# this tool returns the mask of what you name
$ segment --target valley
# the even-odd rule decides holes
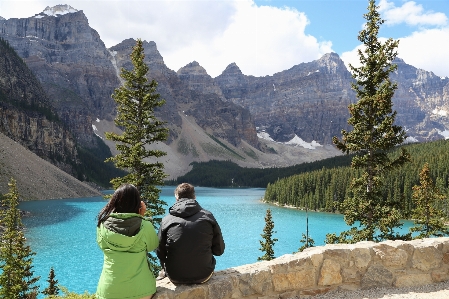
[[[155,112],[156,116],[165,121],[170,131],[168,141],[155,145],[168,153],[162,160],[170,180],[184,174],[191,169],[190,163],[214,160],[230,160],[244,167],[283,167],[330,157],[340,154],[332,145],[332,136],[340,136],[341,129],[347,129],[348,105],[357,101],[351,88],[352,76],[336,53],[329,53],[316,60],[299,64],[270,76],[256,77],[243,74],[235,63],[231,62],[221,75],[214,78],[195,60],[176,71],[167,67],[155,41],[144,41],[145,62],[150,68],[148,78],[158,81],[157,91],[167,103]],[[136,40],[129,38],[107,49],[99,34],[92,28],[83,12],[67,5],[58,5],[28,18],[16,19],[0,19],[0,36],[23,60],[39,81],[51,107],[67,130],[66,150],[77,157],[77,146],[94,155],[99,162],[105,154],[98,154],[105,141],[113,155],[115,145],[104,139],[104,132],[114,130],[115,104],[110,96],[121,81],[119,74],[120,68],[131,69],[129,57]],[[397,58],[398,69],[391,78],[399,85],[393,100],[398,124],[406,128],[409,142],[422,142],[447,138],[449,125],[449,79],[436,76],[430,71],[416,68]],[[3,124],[17,121],[7,113],[0,131],[26,147],[23,134],[15,132]],[[49,153],[28,145],[29,149],[74,176],[77,170],[68,164],[56,163]],[[46,139],[51,145],[57,140]],[[92,180],[85,176],[83,180]]]

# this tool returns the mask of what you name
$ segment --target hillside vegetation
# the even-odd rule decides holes
[[[257,168],[251,168],[241,167],[230,161],[220,161],[214,160],[206,162],[195,162],[191,163],[193,167],[188,173],[173,180],[167,182],[167,184],[178,184],[184,182],[188,182],[194,185],[209,187],[255,187],[266,188],[269,183],[273,183],[279,179],[285,178],[293,175],[320,169],[324,167],[329,168],[350,165],[351,160],[350,156],[339,156],[313,162],[309,162],[287,167]]]
[[[268,184],[264,199],[269,202],[301,208],[307,208],[319,211],[335,212],[334,202],[342,202],[349,192],[349,184],[354,177],[359,177],[360,173],[348,166],[341,167],[330,167],[286,177],[275,182]],[[448,214],[448,198],[449,150],[449,140],[441,140],[427,143],[408,145],[406,147],[411,156],[411,162],[385,176],[385,182],[383,190],[384,199],[398,204],[406,218],[413,207],[412,196],[412,186],[419,184],[419,172],[427,161],[431,170],[432,179],[443,193],[446,194],[445,199],[437,206]],[[399,155],[399,148],[396,148],[390,155]],[[337,161],[341,157],[336,157]]]
[[[252,187],[267,188],[265,195],[265,201],[302,208],[307,204],[309,209],[320,211],[335,212],[334,202],[342,202],[349,192],[349,185],[352,179],[360,174],[350,167],[352,156],[345,155],[283,168],[268,168],[262,169],[241,167],[230,161],[222,161],[196,162],[192,163],[193,168],[190,172],[173,180],[167,181],[166,184],[178,184],[184,182],[188,182],[197,186],[212,187]],[[394,171],[386,177],[384,189],[384,196],[386,200],[395,201],[401,204],[401,208],[407,216],[413,206],[411,198],[413,186],[419,184],[419,173],[425,162],[429,163],[433,180],[444,193],[448,195],[449,157],[449,140],[441,140],[433,142],[405,145],[411,156],[411,162],[399,169]],[[449,211],[449,203],[445,201],[439,205],[444,211]],[[397,155],[399,147],[390,154]]]

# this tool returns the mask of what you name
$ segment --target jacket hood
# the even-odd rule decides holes
[[[198,202],[194,199],[193,199],[182,198],[177,200],[177,201],[173,206],[169,208],[169,212],[171,215],[183,218],[191,216],[197,213],[202,209]]]
[[[109,248],[118,251],[127,251],[134,246],[134,245],[142,236],[139,234],[142,223],[143,218],[141,215],[133,213],[111,213],[107,219],[104,222],[98,229],[101,237],[108,245]]]

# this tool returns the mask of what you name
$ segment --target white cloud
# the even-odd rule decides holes
[[[405,2],[401,7],[396,7],[393,2],[389,2],[386,0],[381,0],[379,5],[382,18],[386,19],[386,23],[393,25],[401,23],[405,23],[418,26],[418,28],[408,36],[397,38],[400,40],[398,48],[398,57],[403,59],[406,63],[421,69],[432,72],[439,76],[449,76],[449,57],[446,50],[449,49],[449,30],[448,19],[444,13],[425,12],[421,6],[412,1]],[[358,49],[363,49],[362,44],[352,50],[342,53],[341,57],[347,66],[351,64],[356,67],[360,65],[357,52]],[[387,38],[378,38],[384,42]]]
[[[415,32],[411,35],[400,39],[398,51],[399,55],[405,62],[414,66],[434,73],[439,76],[449,76],[449,57],[447,54],[449,47],[449,27],[439,29],[431,29]]]
[[[318,42],[317,39],[304,33],[308,20],[304,14],[292,9],[282,9],[265,6],[256,6],[252,0],[233,1],[234,9],[227,20],[226,27],[216,31],[207,41],[196,39],[191,40],[185,47],[178,47],[174,44],[164,50],[161,48],[165,61],[168,66],[177,70],[176,66],[181,67],[194,60],[198,61],[213,78],[220,74],[230,63],[235,62],[240,68],[244,74],[258,76],[269,75],[290,68],[294,65],[306,61],[318,59],[324,54],[332,51],[330,42]]]
[[[401,7],[396,7],[394,3],[387,0],[381,0],[379,3],[379,11],[382,15],[382,18],[385,19],[385,24],[390,25],[394,25],[398,24],[403,23],[414,26],[442,26],[446,25],[448,21],[448,17],[444,13],[438,12],[428,11],[424,11],[424,8],[419,4],[413,1],[409,1],[404,3]]]
[[[91,27],[97,30],[108,48],[128,38],[139,38],[155,42],[168,67],[176,71],[194,60],[198,61],[212,77],[219,75],[230,63],[235,62],[246,75],[265,76],[290,68],[299,63],[312,61],[332,51],[332,43],[328,41],[319,41],[313,36],[305,34],[309,21],[305,14],[292,8],[278,8],[271,6],[257,6],[252,0],[86,0],[71,0],[66,3],[78,10],[83,10]],[[392,25],[402,23],[419,27],[417,31],[404,37],[400,38],[399,55],[407,63],[442,76],[449,76],[449,56],[444,53],[449,47],[448,19],[443,13],[425,11],[422,6],[412,1],[403,2],[398,8],[391,0],[380,0],[382,16]],[[43,11],[46,7],[61,4],[61,0],[0,0],[0,15],[7,18],[18,17],[23,18],[32,16]],[[353,49],[340,55],[345,62],[359,63],[356,53]],[[321,26],[336,26],[335,24],[327,23]]]
[[[400,39],[398,50],[398,57],[403,59],[408,64],[426,71],[431,71],[436,75],[444,77],[449,76],[449,57],[447,54],[447,49],[449,49],[449,27],[445,28],[437,29],[428,29],[415,32],[409,36],[401,38]],[[349,63],[356,67],[360,65],[357,52],[358,49],[363,49],[362,45],[360,45],[353,50],[343,53],[341,56],[347,67]],[[384,41],[386,39],[380,39]]]
[[[198,61],[212,77],[219,75],[231,63],[235,62],[245,75],[265,76],[290,68],[299,63],[312,61],[332,51],[332,43],[328,41],[319,41],[314,37],[304,33],[309,21],[305,14],[294,9],[269,6],[257,6],[253,0],[194,0],[190,1],[170,0],[97,0],[93,1],[71,0],[68,4],[78,10],[83,10],[89,21],[90,26],[97,31],[108,48],[128,38],[140,38],[144,40],[156,42],[159,51],[168,67],[176,71],[192,61]],[[41,12],[48,6],[60,5],[60,0],[0,0],[10,3],[21,3],[7,6],[15,7],[16,11],[7,11],[2,6],[0,15],[7,14],[3,17],[29,17]],[[18,5],[24,9],[17,12]]]
[[[360,65],[359,59],[358,52],[359,49],[363,51],[364,47],[361,45],[360,45],[353,49],[353,50],[342,53],[340,57],[344,62],[348,70],[351,71],[349,65],[351,65],[354,67],[359,67]]]

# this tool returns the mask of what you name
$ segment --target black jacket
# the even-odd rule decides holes
[[[207,279],[214,270],[216,262],[214,256],[218,256],[223,254],[225,246],[220,228],[212,213],[202,208],[195,199],[182,199],[178,200],[169,210],[169,214],[162,219],[158,234],[159,240],[159,246],[156,251],[158,257],[168,276],[173,283],[199,283]]]

